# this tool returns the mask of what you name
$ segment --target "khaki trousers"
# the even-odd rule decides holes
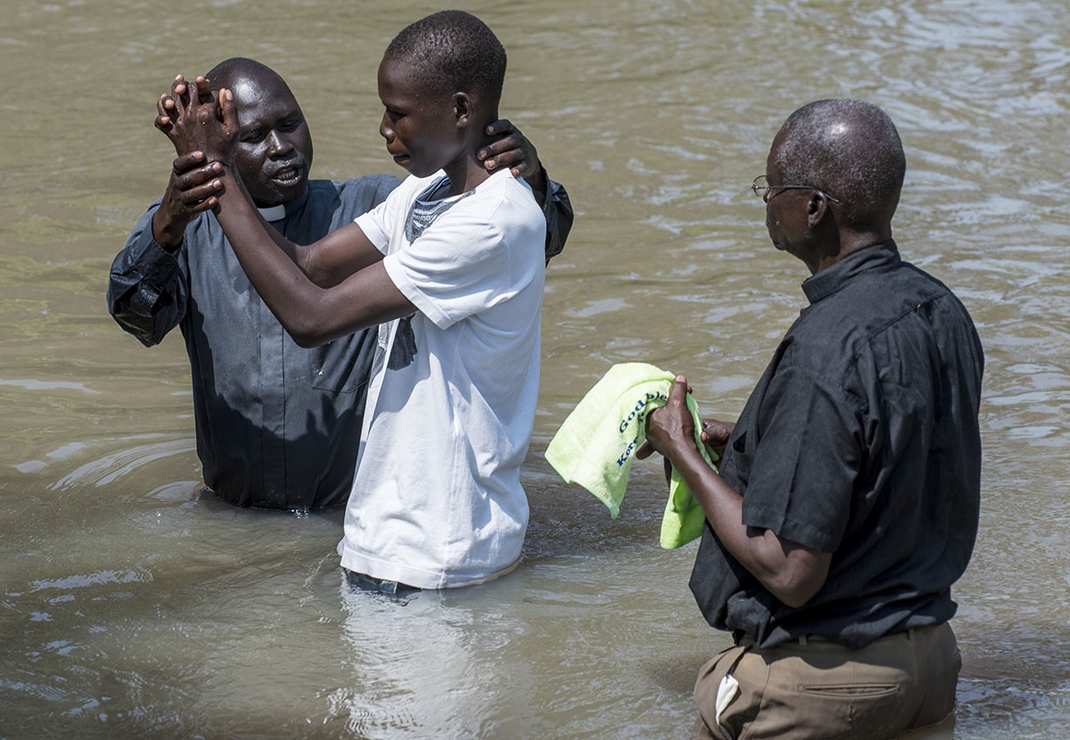
[[[862,649],[853,650],[828,642],[802,639],[767,649],[757,648],[749,638],[717,655],[701,668],[694,690],[700,716],[692,729],[692,737],[725,740],[777,739],[876,740],[895,738],[909,730],[942,722],[952,713],[961,658],[952,628],[947,623],[887,636]],[[723,709],[718,717],[717,704],[719,689]]]

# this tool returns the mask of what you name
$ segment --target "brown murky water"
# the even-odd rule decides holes
[[[567,185],[577,208],[577,227],[547,276],[542,396],[526,478],[533,519],[519,571],[486,586],[395,603],[350,595],[341,586],[335,553],[339,515],[297,517],[236,510],[200,495],[186,360],[178,333],[151,351],[117,329],[104,310],[108,266],[137,217],[164,186],[170,146],[151,126],[155,99],[176,72],[199,73],[227,55],[252,55],[284,73],[303,104],[316,138],[316,176],[341,177],[391,170],[378,135],[374,73],[381,51],[394,32],[429,9],[411,0],[389,4],[196,0],[179,5],[121,0],[5,4],[0,34],[0,661],[0,737],[663,738],[682,736],[694,717],[690,688],[697,667],[727,639],[706,627],[685,586],[695,547],[664,553],[656,545],[663,493],[656,465],[639,465],[618,521],[587,493],[561,483],[540,456],[561,420],[611,363],[641,359],[689,376],[705,412],[736,414],[778,339],[802,306],[803,266],[768,245],[761,205],[747,190],[782,119],[797,106],[820,97],[859,96],[887,108],[901,129],[910,168],[895,231],[904,254],[955,288],[974,315],[987,351],[983,524],[974,561],[958,588],[956,629],[965,655],[955,738],[1055,738],[1070,735],[1070,508],[1066,477],[1070,383],[1070,226],[1066,137],[1070,82],[1070,10],[1062,0],[773,0],[463,3],[495,27],[511,56],[503,109],[535,142],[552,175]]]

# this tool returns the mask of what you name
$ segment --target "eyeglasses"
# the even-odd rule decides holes
[[[822,189],[815,186],[807,185],[769,185],[765,175],[760,175],[753,180],[751,188],[754,194],[767,202],[767,198],[774,197],[767,194],[774,190],[803,189],[810,189],[820,191],[831,201],[835,203],[841,203],[842,201],[832,196]]]

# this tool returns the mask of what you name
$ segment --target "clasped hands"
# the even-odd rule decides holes
[[[162,95],[157,102],[157,114],[153,124],[170,139],[178,155],[173,162],[169,184],[153,222],[154,236],[164,249],[176,249],[181,242],[186,225],[201,212],[215,209],[219,202],[218,197],[223,192],[224,163],[233,164],[238,138],[237,119],[232,97],[228,96],[227,105],[222,107],[220,97],[211,90],[209,80],[199,75],[191,86],[181,74],[172,83],[170,93]]]
[[[207,78],[199,75],[191,85],[179,74],[172,83],[171,92],[160,97],[157,104],[158,114],[154,122],[155,126],[171,140],[179,157],[187,156],[199,151],[209,161],[233,165],[239,129],[233,94],[227,89],[213,91]]]
[[[219,177],[225,173],[222,165],[233,166],[238,145],[240,131],[234,94],[228,89],[212,90],[208,79],[198,75],[192,84],[179,74],[171,83],[171,92],[159,97],[154,125],[174,144],[177,156],[173,166],[173,175],[186,181],[172,184],[174,189],[183,191],[184,206],[190,213],[214,208],[218,201],[214,197],[223,187]],[[485,132],[490,141],[480,148],[478,155],[489,172],[508,166],[514,176],[526,179],[537,193],[545,198],[547,185],[535,146],[506,118],[489,123]]]

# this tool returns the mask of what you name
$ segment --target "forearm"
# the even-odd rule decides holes
[[[290,241],[278,230],[270,226],[260,213],[233,166],[224,166],[225,187],[218,196],[219,204],[214,213],[236,252],[262,248],[278,257],[279,253],[303,272],[306,248]]]
[[[252,284],[279,321],[293,335],[303,334],[305,330],[304,318],[317,310],[323,291],[308,278],[298,261],[298,247],[269,225],[254,206],[235,170],[227,165],[224,172],[226,187],[220,195],[216,216],[240,264]]]
[[[189,223],[186,219],[171,217],[160,207],[153,216],[151,226],[151,233],[157,244],[164,250],[168,252],[175,252],[181,247],[185,230]]]
[[[311,244],[299,245],[288,240],[281,233],[266,222],[255,207],[243,184],[238,182],[243,198],[230,200],[233,194],[222,193],[220,203],[225,197],[230,209],[216,213],[221,223],[235,217],[234,208],[241,209],[241,218],[250,226],[257,222],[271,238],[277,248],[299,267],[302,272],[317,286],[324,288],[336,286],[356,272],[382,259],[383,255],[369,242],[365,249],[355,250],[351,240],[334,238],[337,233],[331,233]],[[242,235],[249,234],[248,228],[240,228],[234,233]],[[233,169],[228,169],[231,183],[235,180]]]
[[[708,466],[695,445],[681,445],[670,452],[670,460],[701,506],[712,529],[729,553],[777,598],[788,606],[801,607],[821,588],[827,575],[829,557],[780,538],[772,530],[749,527],[743,523],[743,498],[719,474]]]
[[[346,245],[360,239],[367,240],[355,223],[346,226],[305,249],[298,248],[268,226],[240,185],[236,188],[229,188],[220,197],[217,216],[245,273],[268,307],[295,341],[302,346],[314,346],[391,319],[410,314],[416,309],[400,293],[387,276],[379,253],[369,243],[367,249],[347,249]],[[335,272],[324,272],[327,285],[316,285],[305,271],[316,273],[317,267],[305,268],[297,262],[299,253],[366,254],[370,248],[380,259],[342,278]],[[366,260],[354,255],[346,264],[351,267]],[[234,182],[234,173],[228,169],[227,177]]]

